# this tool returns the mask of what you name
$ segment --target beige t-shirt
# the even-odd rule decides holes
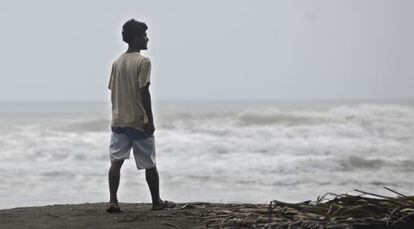
[[[144,130],[143,128],[144,124],[149,122],[140,97],[139,88],[149,85],[150,83],[151,63],[149,58],[141,55],[137,52],[132,53],[124,53],[117,59],[113,63],[108,87],[111,91],[112,113],[112,127],[132,127],[139,130]]]

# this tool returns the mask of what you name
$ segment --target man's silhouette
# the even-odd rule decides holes
[[[146,178],[152,197],[153,210],[160,210],[171,205],[171,202],[161,200],[159,193],[159,178],[155,158],[154,125],[149,88],[150,83],[151,63],[149,58],[141,55],[139,51],[147,49],[148,38],[146,31],[148,27],[145,23],[131,19],[124,24],[122,28],[122,35],[123,39],[129,46],[126,52],[124,53],[113,62],[110,79],[108,87],[111,91],[112,113],[112,121],[111,125],[112,133],[109,154],[110,154],[111,166],[108,173],[110,194],[110,203],[107,212],[122,212],[118,205],[117,192],[119,186],[120,176],[120,170],[123,164],[124,160],[129,158],[131,147],[133,151],[137,169],[146,169]]]

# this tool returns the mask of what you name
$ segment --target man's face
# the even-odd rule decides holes
[[[145,31],[144,33],[141,37],[140,35],[141,49],[143,50],[147,50],[148,47],[147,46],[149,40],[147,36],[147,34]]]

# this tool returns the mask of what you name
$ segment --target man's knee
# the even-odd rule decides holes
[[[116,169],[120,169],[122,167],[124,160],[119,160],[115,161],[112,161],[111,164],[111,168]]]
[[[147,171],[157,171],[157,167],[153,167],[145,169]]]

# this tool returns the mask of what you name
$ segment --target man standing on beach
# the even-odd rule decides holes
[[[131,148],[132,148],[136,165],[139,170],[146,169],[146,179],[151,193],[152,201],[152,210],[160,210],[166,207],[171,207],[174,203],[161,200],[159,193],[159,178],[156,164],[155,153],[154,130],[155,130],[151,105],[151,99],[149,91],[151,67],[150,59],[141,55],[139,51],[147,49],[147,44],[149,40],[146,31],[148,28],[145,23],[131,19],[124,24],[122,28],[122,38],[128,45],[128,50],[113,62],[110,79],[108,87],[111,91],[112,113],[112,120],[111,127],[112,133],[109,152],[111,162],[111,166],[108,173],[110,194],[110,202],[106,212],[122,212],[118,205],[117,192],[119,186],[120,176],[120,170],[125,159],[129,159]]]

